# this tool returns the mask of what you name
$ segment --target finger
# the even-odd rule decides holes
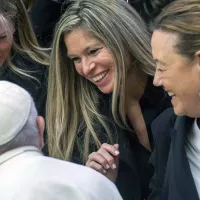
[[[93,153],[89,155],[89,160],[91,161],[89,162],[94,161],[99,164],[105,169],[109,169],[110,168],[109,164],[103,156],[97,152],[93,152]]]
[[[116,156],[115,159],[115,163],[118,168],[119,162],[119,156]],[[112,146],[115,146],[115,148],[119,149],[119,144],[115,144]]]
[[[112,145],[105,143],[101,145],[101,148],[105,149],[107,152],[114,156],[118,156],[119,155],[119,151],[118,148],[117,148],[113,145]]]
[[[110,167],[109,168],[115,169],[116,167],[115,160],[115,156],[112,155],[105,150],[106,149],[100,148],[98,152],[101,157],[103,157],[106,161],[106,163],[108,163]]]
[[[106,174],[106,170],[102,167],[103,166],[99,164],[94,161],[91,161],[88,166],[89,167],[99,172],[100,172],[100,173],[105,175]]]
[[[115,144],[113,145],[118,151],[119,149],[119,144]]]

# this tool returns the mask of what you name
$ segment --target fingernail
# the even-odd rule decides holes
[[[116,165],[114,163],[112,166],[112,169],[115,169],[116,167]]]
[[[115,151],[115,154],[118,155],[119,153],[119,151]]]
[[[110,167],[107,163],[106,168],[107,169],[111,168]]]
[[[103,170],[103,173],[106,174],[106,170]]]

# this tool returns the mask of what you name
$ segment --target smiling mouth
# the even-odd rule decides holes
[[[107,75],[109,71],[106,71],[105,73],[105,71],[99,75],[92,78],[93,81],[95,82],[99,82]]]

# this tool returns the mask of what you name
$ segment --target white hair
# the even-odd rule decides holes
[[[12,149],[24,146],[35,146],[39,148],[39,143],[40,139],[39,138],[38,129],[36,121],[38,114],[34,103],[32,99],[31,107],[30,111],[29,116],[26,123],[20,131],[16,136],[16,137],[9,142],[5,144],[0,146],[0,155],[3,153]]]

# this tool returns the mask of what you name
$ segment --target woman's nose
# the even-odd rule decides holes
[[[95,67],[95,63],[88,60],[85,60],[85,58],[82,62],[82,73],[86,76],[88,76],[90,73]]]
[[[154,86],[158,86],[158,87],[162,85],[161,72],[160,72],[156,70],[156,73],[155,73],[153,82]]]

